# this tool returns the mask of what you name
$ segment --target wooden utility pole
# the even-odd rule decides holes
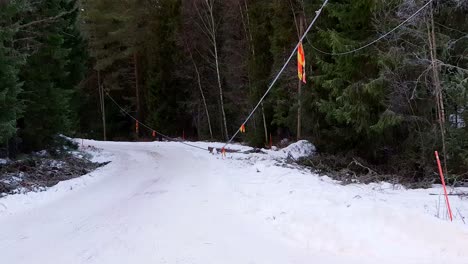
[[[444,102],[441,83],[440,80],[440,74],[439,70],[440,68],[439,63],[437,59],[437,47],[435,35],[435,26],[434,24],[433,9],[431,5],[430,16],[430,21],[427,22],[428,40],[429,44],[431,61],[435,94],[436,104],[437,108],[438,122],[440,126],[441,137],[443,150],[444,166],[445,175],[448,175],[447,168],[447,156],[445,138],[445,111]]]
[[[302,102],[301,98],[302,94],[302,80],[298,80],[298,106],[297,125],[297,140],[300,140],[302,137],[301,130],[302,132]],[[304,33],[304,14],[302,11],[298,14],[297,18],[299,19],[299,38],[301,38]]]
[[[136,118],[139,122],[141,118],[140,100],[140,97],[138,72],[138,59],[136,51],[134,54],[134,66],[135,84],[136,102]],[[139,136],[138,131],[136,131],[136,137],[138,140]]]
[[[106,141],[107,141],[106,130],[106,123],[105,104],[105,94],[104,89],[102,84],[101,79],[100,71],[98,69],[97,73],[98,91],[99,92],[100,104],[102,120],[103,130],[103,140]]]

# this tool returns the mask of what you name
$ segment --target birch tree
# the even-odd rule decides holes
[[[218,37],[218,31],[219,23],[216,18],[215,9],[216,0],[200,0],[195,3],[195,8],[197,12],[198,16],[197,24],[200,29],[206,37],[211,45],[210,54],[212,59],[213,59],[216,76],[217,84],[219,92],[219,96],[220,114],[222,122],[222,134],[224,139],[227,140],[229,139],[224,101],[224,94],[221,75],[220,68],[220,59]]]

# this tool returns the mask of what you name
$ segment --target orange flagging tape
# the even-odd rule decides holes
[[[246,132],[245,125],[244,123],[240,128],[240,132],[243,133],[245,133]]]

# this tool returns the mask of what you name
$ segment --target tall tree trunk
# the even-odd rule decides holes
[[[16,132],[11,138],[6,141],[6,145],[7,147],[6,149],[7,153],[7,157],[11,159],[15,159],[17,158],[18,148],[17,141],[17,137]]]
[[[223,122],[225,139],[229,141],[229,136],[227,127],[227,123],[224,106],[223,91],[221,80],[219,65],[219,61],[217,45],[216,39],[214,39],[213,45],[214,47],[215,61],[217,77],[219,91],[220,103],[222,118]],[[212,15],[213,24],[214,23],[214,19]]]
[[[193,58],[191,51],[189,51],[190,53],[191,59],[193,63],[194,67],[197,77],[197,81],[201,96],[207,118],[208,125],[210,134],[210,137],[213,141],[213,134],[212,130],[211,121],[207,104],[205,96],[203,90],[201,82],[201,78],[199,70],[197,65],[194,59]]]
[[[106,123],[105,104],[105,94],[103,86],[101,80],[101,75],[99,69],[97,72],[98,85],[98,89],[100,100],[101,115],[103,128],[103,140],[106,141],[107,141],[106,130]]]
[[[440,69],[439,64],[437,60],[437,47],[435,35],[435,28],[434,24],[433,9],[431,5],[430,16],[430,20],[427,24],[428,37],[430,52],[432,68],[433,78],[435,90],[435,93],[438,117],[438,121],[440,128],[441,136],[444,158],[444,171],[447,176],[447,156],[445,138],[445,110],[442,89],[440,79]]]
[[[266,119],[265,114],[263,102],[261,106],[262,110],[263,123],[264,129],[265,139],[265,143],[268,144],[268,132]]]
[[[248,40],[252,58],[255,63],[256,58],[255,55],[256,54],[255,50],[255,46],[253,40],[253,38],[250,27],[251,27],[250,22],[250,18],[248,5],[247,0],[244,0],[244,2],[246,13],[246,22],[245,24],[244,20],[241,2],[239,3],[241,15],[242,17],[242,22],[243,22],[246,34]],[[263,124],[265,136],[265,141],[267,144],[268,140],[268,131],[265,113],[264,108],[264,104],[262,103],[261,107]],[[250,74],[248,74],[248,77],[249,91],[252,98],[251,79]],[[252,120],[253,120],[253,124],[254,132],[256,133],[257,128],[255,114]]]
[[[195,70],[197,81],[197,82],[204,108],[207,119],[208,126],[210,135],[210,139],[212,140],[214,139],[213,134],[210,116],[206,99],[203,89],[201,81],[201,77],[199,69],[193,56],[193,55],[192,51],[187,42],[184,38],[184,43],[186,48],[189,53],[189,55]],[[201,134],[201,129],[198,132],[199,138]],[[200,126],[200,121],[198,121],[198,125]]]
[[[200,104],[198,104],[197,111],[197,130],[198,138],[200,138],[201,132],[201,121]]]
[[[134,63],[134,68],[135,84],[136,104],[136,118],[139,122],[141,118],[140,96],[139,83],[139,80],[138,75],[139,77],[138,70],[138,56],[136,52],[135,52],[133,57]],[[138,131],[136,134],[136,137],[138,140],[139,136]]]
[[[217,26],[215,22],[214,13],[214,0],[203,0],[206,7],[208,17],[206,18],[199,12],[198,12],[203,24],[205,33],[207,34],[212,46],[216,72],[217,82],[218,87],[219,91],[219,98],[221,121],[222,133],[225,139],[225,140],[229,140],[229,136],[227,127],[227,123],[224,104],[224,97],[220,70],[220,66],[218,50],[217,43]]]

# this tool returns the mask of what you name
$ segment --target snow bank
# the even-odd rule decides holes
[[[313,144],[306,140],[302,140],[288,146],[288,147],[282,149],[280,150],[288,156],[286,157],[290,157],[296,160],[303,157],[308,157],[314,155],[316,151],[316,147]]]
[[[58,200],[73,191],[79,190],[85,187],[89,184],[97,182],[107,175],[102,173],[103,168],[98,168],[98,169],[90,173],[77,178],[62,181],[55,185],[50,187],[36,186],[31,186],[31,188],[17,188],[12,194],[0,193],[0,218],[4,215],[10,215],[19,213]],[[113,155],[109,152],[90,146],[89,146],[79,151],[72,152],[72,154],[80,158],[86,158],[94,162],[98,162],[100,163],[112,161]],[[17,183],[24,181],[23,172],[19,172],[17,176],[0,182],[11,184],[16,182]],[[65,164],[61,161],[51,160],[48,166],[62,167]],[[43,153],[39,153],[42,155],[47,155]]]

